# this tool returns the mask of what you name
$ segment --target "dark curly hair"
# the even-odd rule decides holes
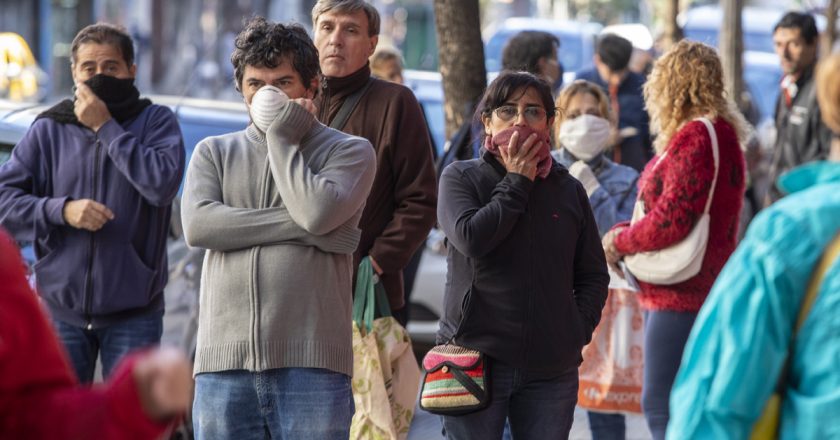
[[[275,68],[284,60],[291,62],[294,69],[300,76],[304,86],[308,89],[311,82],[320,72],[318,53],[312,41],[303,27],[297,24],[289,24],[273,23],[268,21],[263,17],[258,17],[253,18],[246,23],[245,28],[235,37],[235,48],[231,56],[231,62],[234,68],[235,84],[236,90],[241,92],[241,87],[245,66]]]

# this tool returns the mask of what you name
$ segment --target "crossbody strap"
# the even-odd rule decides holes
[[[701,121],[706,127],[710,137],[712,146],[713,157],[715,168],[713,179],[706,205],[704,209],[704,214],[708,214],[709,212],[713,196],[716,186],[717,179],[719,171],[719,147],[717,135],[711,122],[706,118],[698,118],[694,121]],[[664,152],[659,158],[651,171],[655,170],[663,161],[669,152]]]
[[[365,85],[345,98],[338,112],[335,117],[329,125],[330,127],[338,130],[342,130],[347,120],[359,102],[361,98],[370,87],[374,80],[374,77],[369,77]]]
[[[801,303],[795,326],[791,336],[791,341],[789,345],[787,356],[776,386],[776,392],[782,395],[787,382],[787,377],[794,346],[794,342],[802,326],[807,318],[821,288],[830,267],[840,256],[840,233],[838,233],[829,244],[826,248],[817,264],[807,287],[806,294]]]
[[[704,211],[704,215],[709,213],[711,204],[715,190],[719,172],[719,147],[717,135],[710,120],[706,118],[696,118],[706,126],[711,140],[714,162],[715,167],[714,176],[706,205]]]

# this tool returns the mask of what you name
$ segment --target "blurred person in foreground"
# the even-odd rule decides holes
[[[569,170],[570,174],[582,183],[587,193],[601,237],[618,223],[630,220],[637,194],[638,172],[627,166],[614,163],[607,156],[615,128],[609,110],[608,98],[598,85],[582,80],[576,80],[562,90],[556,102],[558,114],[555,124],[555,136],[561,149],[552,151],[552,155]],[[593,440],[606,439],[624,439],[626,430],[624,414],[599,412],[591,410],[587,412]],[[619,292],[611,289],[609,295],[621,295],[620,303],[632,308],[638,314],[638,305],[633,292]],[[593,347],[589,345],[583,351],[584,362],[598,362],[597,354],[586,352]],[[608,316],[603,316],[595,333],[611,328]],[[609,334],[605,339],[627,338],[622,334]]]
[[[634,49],[631,41],[614,34],[606,34],[599,37],[594,61],[595,67],[578,73],[576,78],[589,81],[600,86],[607,94],[610,100],[611,111],[618,123],[618,143],[613,147],[612,158],[614,162],[626,165],[641,172],[652,156],[650,129],[650,120],[643,96],[643,87],[646,79],[644,75],[631,71],[629,65]]]
[[[840,421],[831,415],[840,414],[840,347],[837,336],[840,332],[840,258],[831,263],[804,324],[792,341],[793,328],[817,263],[840,231],[840,54],[835,54],[819,63],[816,74],[816,93],[823,121],[834,133],[829,160],[802,165],[781,176],[777,185],[789,195],[757,216],[750,226],[745,237],[722,271],[698,317],[688,342],[672,394],[668,439],[747,439],[788,360],[780,419],[779,439],[840,439]]]
[[[639,302],[645,311],[644,374],[642,407],[654,440],[664,439],[669,416],[668,410],[671,387],[679,367],[684,345],[696,316],[724,264],[735,248],[738,223],[745,187],[745,166],[740,141],[748,136],[748,125],[730,97],[724,92],[722,66],[715,49],[703,44],[684,40],[676,44],[656,62],[644,89],[646,103],[651,115],[653,132],[658,134],[654,145],[658,154],[648,165],[640,177],[638,199],[644,203],[645,216],[632,225],[621,224],[606,234],[603,241],[607,259],[617,273],[623,272],[616,265],[626,255],[665,249],[680,242],[691,233],[703,215],[710,196],[708,243],[699,273],[684,281],[666,285],[640,282]],[[719,167],[716,175],[712,140],[706,125],[696,118],[706,118],[711,122],[718,141]]]
[[[609,279],[596,225],[584,187],[550,157],[549,133],[554,117],[554,104],[549,84],[530,73],[503,71],[487,89],[476,112],[484,127],[483,151],[480,159],[454,162],[445,169],[441,178],[438,219],[448,241],[448,265],[443,317],[437,337],[438,344],[453,340],[455,344],[484,353],[489,364],[490,404],[486,408],[466,415],[442,417],[447,439],[500,440],[508,418],[514,439],[567,439],[572,423],[578,388],[578,371],[582,350],[600,319]]]
[[[71,71],[75,86],[74,100],[65,100],[39,115],[14,149],[10,160],[0,167],[0,223],[18,241],[33,241],[37,260],[34,267],[38,289],[81,383],[92,382],[98,356],[107,379],[120,358],[132,350],[159,343],[163,328],[164,288],[168,280],[167,239],[171,217],[171,204],[179,189],[185,164],[185,153],[178,121],[170,109],[142,98],[133,84],[136,72],[132,40],[122,28],[101,23],[84,27],[71,44]]]
[[[814,71],[817,61],[819,36],[814,17],[808,13],[788,12],[775,26],[773,36],[775,51],[779,57],[784,76],[781,83],[781,92],[776,103],[775,121],[776,131],[776,141],[770,166],[770,186],[764,205],[769,205],[782,197],[783,193],[776,184],[781,175],[792,168],[804,163],[825,159],[829,151],[831,132],[821,119],[814,82]]]
[[[377,160],[376,172],[372,188],[366,202],[360,223],[362,235],[353,259],[356,269],[363,257],[368,256],[387,296],[393,313],[407,307],[402,273],[416,251],[424,244],[428,234],[435,222],[436,184],[432,146],[422,111],[412,91],[404,86],[372,77],[368,59],[374,52],[379,40],[380,16],[374,6],[364,0],[319,0],[312,9],[313,37],[319,56],[321,72],[318,95],[314,102],[318,110],[317,117],[321,123],[349,134],[365,138],[373,145]],[[345,105],[349,114],[343,122],[337,119]],[[406,314],[399,318],[404,322]]]
[[[270,22],[257,16],[237,35],[231,59],[235,73],[235,88],[242,93],[252,121],[245,130],[205,139],[197,145],[187,174],[182,213],[186,243],[208,250],[203,268],[195,369],[196,387],[193,421],[198,440],[266,438],[347,440],[355,407],[350,382],[353,371],[352,321],[352,254],[360,240],[359,219],[373,180],[376,164],[373,150],[367,141],[324,126],[316,120],[313,99],[318,89],[318,52],[303,27]]]
[[[127,356],[117,367],[107,383],[90,388],[79,384],[71,367],[65,351],[56,336],[25,276],[25,265],[13,240],[0,229],[0,437],[11,439],[156,439],[172,428],[189,404],[192,383],[187,360],[176,349],[154,350]]]

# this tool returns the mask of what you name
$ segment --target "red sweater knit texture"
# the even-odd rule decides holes
[[[120,364],[108,384],[89,387],[79,385],[59,341],[41,309],[35,294],[29,287],[24,274],[24,266],[17,248],[6,234],[0,229],[0,439],[158,439],[169,426],[152,421],[144,413],[131,371],[135,360],[130,357]]]
[[[673,137],[666,148],[667,154],[659,165],[655,166],[659,155],[648,163],[638,182],[639,196],[644,203],[646,214],[644,218],[626,229],[616,237],[615,244],[619,251],[627,254],[664,249],[683,240],[691,231],[703,213],[714,175],[714,161],[710,136],[705,125],[699,121],[693,121],[684,125]],[[709,239],[701,270],[697,275],[685,281],[670,285],[657,285],[640,282],[641,291],[638,297],[641,305],[644,309],[695,312],[699,310],[726,261],[735,249],[739,218],[745,189],[745,167],[744,158],[734,128],[725,120],[719,118],[713,123],[718,139],[720,158],[720,166],[710,211],[710,224]]]

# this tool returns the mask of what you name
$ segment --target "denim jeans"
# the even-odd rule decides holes
[[[578,383],[578,370],[576,366],[556,375],[538,375],[521,370],[495,360],[490,361],[490,394],[491,402],[488,407],[480,411],[460,416],[442,416],[443,424],[447,439],[452,440],[493,440],[502,438],[506,420],[509,419],[513,440],[534,440],[567,439],[572,425],[574,410],[577,401]]]
[[[670,392],[681,362],[683,351],[696,316],[697,312],[684,312],[651,310],[644,312],[645,326],[643,387],[642,394],[642,407],[649,428],[654,440],[664,440],[669,418]]]
[[[193,421],[196,440],[246,440],[255,439],[314,440],[348,440],[354,405],[350,380],[347,375],[323,369],[309,368],[284,368],[255,372],[237,370],[198,374],[195,379],[195,396],[193,408]]]
[[[162,333],[162,315],[159,311],[152,314],[133,318],[102,328],[89,330],[81,328],[53,319],[54,326],[69,355],[73,367],[80,382],[85,383],[93,382],[97,356],[101,356],[102,369],[103,377],[107,379],[118,363],[127,354],[136,350],[159,344]]]
[[[626,431],[625,418],[624,414],[612,414],[587,411],[589,425],[593,440],[624,440]]]

